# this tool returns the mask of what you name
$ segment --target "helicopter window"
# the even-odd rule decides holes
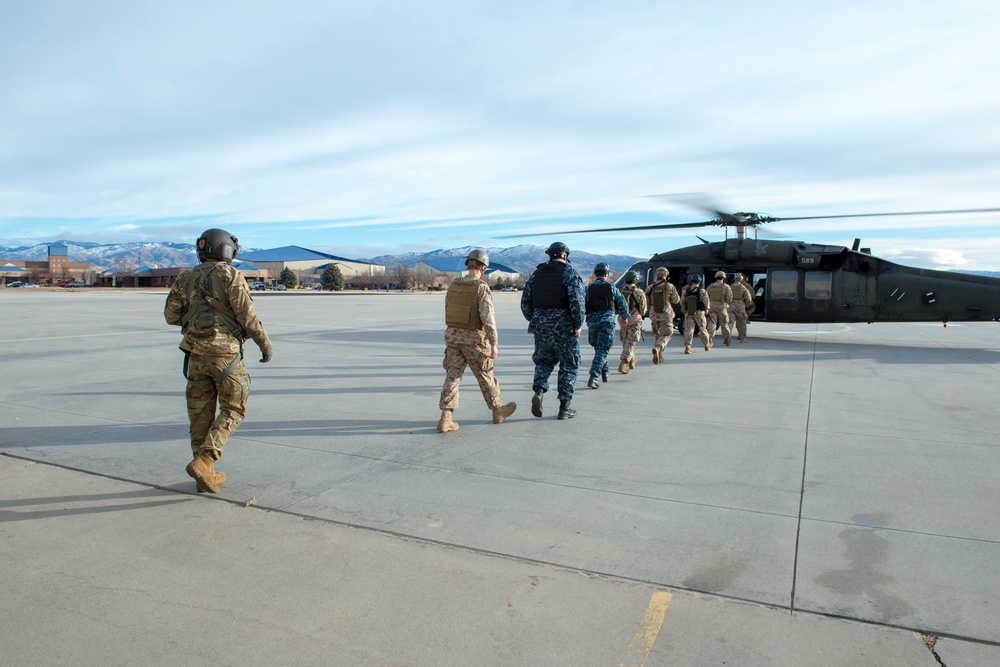
[[[832,295],[832,273],[825,271],[811,271],[805,273],[805,297],[811,299],[829,299]]]
[[[771,291],[771,298],[797,298],[797,273],[793,271],[773,271],[768,281]]]

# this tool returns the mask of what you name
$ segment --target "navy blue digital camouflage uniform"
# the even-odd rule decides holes
[[[596,351],[590,368],[589,375],[595,378],[608,370],[608,358],[614,343],[614,332],[617,313],[628,313],[629,309],[626,300],[620,291],[612,285],[611,289],[614,307],[606,310],[587,311],[586,316],[588,331],[588,342]],[[592,287],[608,282],[603,278],[598,278],[587,288],[588,293]]]
[[[533,301],[533,289],[537,271],[531,275],[522,293],[521,306],[522,313],[529,322],[528,332],[534,334],[535,347],[532,359],[535,364],[533,390],[547,392],[549,387],[549,378],[557,363],[559,364],[558,381],[558,397],[560,401],[571,401],[581,359],[579,340],[573,333],[582,329],[585,313],[584,289],[582,279],[575,269],[567,264],[562,274],[563,282],[568,298],[568,306],[564,308],[535,308]],[[548,264],[562,263],[552,260]]]

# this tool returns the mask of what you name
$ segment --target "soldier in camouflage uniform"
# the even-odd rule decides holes
[[[608,264],[602,262],[596,265],[594,272],[596,279],[586,288],[586,320],[588,328],[588,337],[590,345],[594,347],[595,353],[591,366],[587,387],[594,389],[601,387],[596,380],[599,374],[603,382],[608,382],[608,356],[613,344],[616,313],[628,313],[628,306],[620,291],[605,279],[611,269]]]
[[[585,303],[582,279],[575,269],[568,265],[569,248],[564,243],[554,242],[545,252],[551,259],[546,263],[540,264],[532,274],[522,294],[521,305],[522,314],[529,322],[528,332],[534,334],[535,347],[532,359],[535,364],[533,383],[532,416],[542,417],[542,397],[549,387],[549,378],[557,363],[559,367],[558,377],[559,419],[573,418],[577,411],[570,406],[581,359],[579,341],[585,314]]]
[[[487,406],[493,411],[493,424],[500,424],[516,410],[516,403],[503,404],[503,398],[493,372],[494,362],[498,354],[498,334],[495,321],[492,292],[481,276],[490,263],[487,253],[481,250],[472,250],[466,258],[467,275],[453,282],[447,292],[445,304],[446,325],[445,338],[446,346],[443,364],[446,376],[439,400],[441,416],[436,429],[441,432],[457,431],[460,425],[451,418],[459,402],[459,388],[466,366],[470,367],[478,382]]]
[[[688,285],[684,287],[680,296],[682,312],[685,316],[684,323],[684,330],[685,354],[691,354],[691,346],[696,325],[699,329],[699,336],[706,352],[711,349],[711,339],[707,332],[706,313],[709,309],[711,304],[707,291],[701,288],[701,277],[697,274],[690,276]]]
[[[725,281],[726,273],[720,270],[715,273],[716,281],[706,289],[712,304],[707,316],[709,338],[713,339],[717,329],[722,331],[724,343],[727,347],[731,344],[728,309],[733,299],[732,289]]]
[[[742,274],[736,273],[731,287],[733,298],[729,306],[730,328],[730,336],[734,325],[737,331],[739,343],[746,343],[747,326],[749,315],[754,309],[753,295],[745,282]]]
[[[630,270],[623,276],[624,286],[621,291],[629,308],[625,315],[619,314],[621,329],[620,335],[623,345],[618,373],[629,374],[636,364],[635,347],[642,334],[642,324],[647,308],[645,293],[636,284],[639,275],[636,271]]]
[[[680,297],[675,287],[668,281],[669,273],[668,269],[664,267],[658,267],[655,273],[655,281],[646,290],[652,331],[655,337],[652,353],[654,365],[663,361],[662,353],[669,342],[673,334],[675,314],[672,305],[680,303]]]
[[[214,462],[221,458],[224,445],[245,417],[249,388],[249,377],[242,362],[244,341],[250,337],[261,350],[263,364],[272,358],[272,345],[254,310],[245,278],[231,264],[239,249],[237,238],[222,229],[209,229],[198,239],[197,246],[200,265],[180,274],[167,296],[164,313],[167,324],[182,326],[183,339],[179,348],[185,352],[184,372],[187,382],[186,394],[193,459],[186,467],[187,473],[194,478],[199,492],[217,493],[227,475],[214,471]]]

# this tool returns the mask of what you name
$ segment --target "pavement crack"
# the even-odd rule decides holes
[[[947,667],[936,650],[936,643],[938,640],[938,636],[920,633],[920,639],[931,653],[937,662],[942,667]]]

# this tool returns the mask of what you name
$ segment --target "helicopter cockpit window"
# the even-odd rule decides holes
[[[797,273],[793,271],[773,271],[768,282],[771,292],[771,297],[776,299],[785,298],[797,298]]]
[[[809,299],[829,299],[832,295],[832,273],[827,271],[812,271],[805,274],[805,297]]]

